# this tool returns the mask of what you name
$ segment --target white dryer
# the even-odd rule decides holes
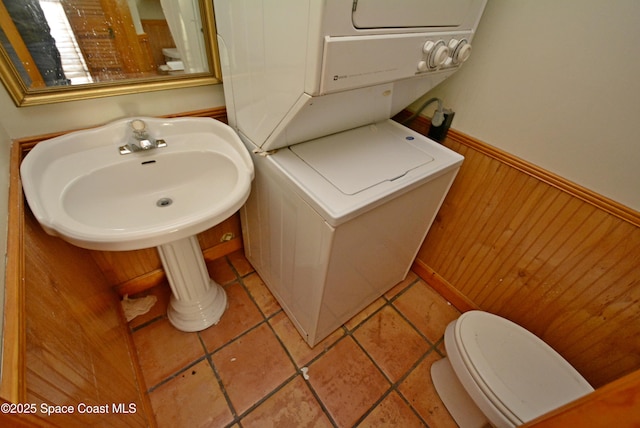
[[[317,343],[405,277],[464,158],[458,154],[388,119],[458,69],[470,52],[471,40],[487,0],[406,0],[390,2],[374,0],[290,0],[270,1],[248,0],[214,0],[229,122],[253,154],[256,174],[251,196],[241,211],[245,254],[311,347]]]

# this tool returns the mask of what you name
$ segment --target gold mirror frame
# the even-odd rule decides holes
[[[213,2],[205,0],[199,0],[203,27],[203,34],[206,46],[210,72],[193,74],[186,76],[164,76],[160,78],[144,78],[110,82],[87,84],[70,87],[52,87],[40,89],[31,89],[26,86],[3,47],[0,45],[0,79],[16,105],[20,107],[88,99],[163,90],[183,88],[221,83],[221,73],[217,50],[216,33],[213,6]]]

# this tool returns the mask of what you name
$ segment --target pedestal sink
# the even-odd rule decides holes
[[[243,144],[232,129],[219,121],[207,118],[189,118],[163,119],[142,117],[119,120],[97,128],[75,132],[40,142],[27,155],[21,165],[21,179],[27,201],[33,213],[46,232],[83,248],[110,251],[118,251],[157,247],[172,290],[167,317],[176,328],[185,331],[199,331],[217,323],[226,307],[226,296],[222,288],[209,278],[196,234],[212,227],[229,217],[243,205],[249,194],[254,172],[252,161]]]

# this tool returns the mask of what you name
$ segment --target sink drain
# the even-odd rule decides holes
[[[156,203],[157,206],[160,207],[165,207],[170,206],[173,202],[174,201],[170,198],[160,198]]]

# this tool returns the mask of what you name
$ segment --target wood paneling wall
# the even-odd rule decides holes
[[[26,394],[24,402],[37,404],[38,415],[43,416],[40,404],[73,406],[75,412],[71,414],[57,413],[46,417],[48,422],[61,427],[110,426],[146,427],[154,424],[146,418],[152,414],[146,401],[144,383],[138,379],[139,374],[134,364],[137,360],[127,327],[119,308],[119,298],[86,251],[46,234],[27,209],[25,221],[25,313],[26,322],[25,385]],[[84,413],[77,410],[80,403],[95,406],[108,406],[109,413]],[[112,406],[123,402],[127,410],[132,402],[136,407],[136,412],[128,414],[114,414]]]
[[[640,213],[624,207],[456,131],[452,129],[444,144],[465,157],[464,163],[416,259],[416,268],[464,310],[477,308],[501,315],[527,328],[552,346],[579,370],[595,388],[640,369],[640,224]],[[418,121],[410,126],[426,134],[428,123]]]

